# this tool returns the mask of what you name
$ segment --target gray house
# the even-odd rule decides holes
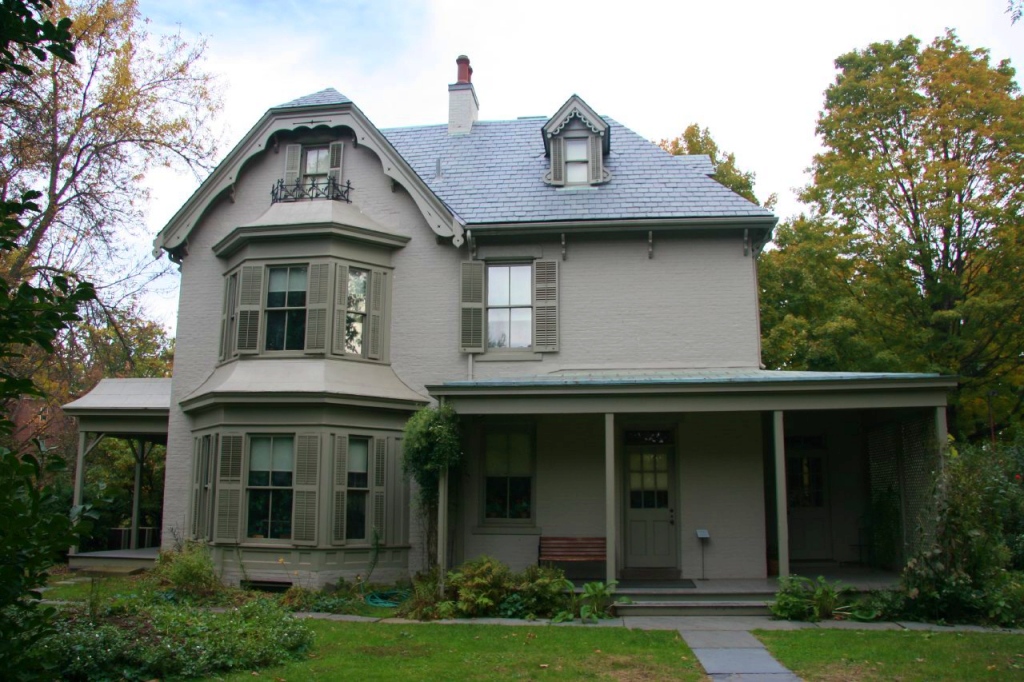
[[[537,562],[541,538],[605,538],[602,576],[761,578],[801,561],[868,562],[878,541],[871,510],[879,500],[893,499],[901,552],[914,534],[914,514],[945,435],[945,397],[954,380],[934,375],[838,374],[764,371],[760,365],[757,261],[777,218],[714,181],[707,157],[674,157],[573,95],[550,116],[481,122],[468,59],[460,57],[457,83],[449,85],[449,123],[379,131],[352,101],[331,88],[274,108],[264,115],[156,237],[156,248],[180,265],[181,287],[175,365],[168,415],[164,545],[176,537],[207,539],[227,579],[316,584],[365,573],[375,537],[381,550],[374,579],[398,578],[424,569],[424,524],[401,468],[402,428],[412,411],[441,399],[456,407],[464,427],[466,464],[443,484],[451,504],[442,513],[442,561],[449,565],[486,553],[518,568]]]

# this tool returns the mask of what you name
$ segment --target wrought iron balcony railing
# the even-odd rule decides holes
[[[307,199],[329,199],[351,203],[350,194],[352,187],[349,180],[343,186],[332,178],[321,180],[298,179],[294,184],[286,184],[283,179],[279,179],[273,186],[271,192],[271,203],[297,201]]]

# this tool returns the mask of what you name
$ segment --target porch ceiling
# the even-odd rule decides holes
[[[564,371],[541,375],[448,382],[426,386],[432,397],[445,399],[464,414],[718,411],[737,411],[930,407],[946,405],[946,392],[957,385],[956,377],[919,373],[795,372],[739,369],[645,370],[596,370]]]

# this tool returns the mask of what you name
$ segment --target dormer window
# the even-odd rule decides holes
[[[577,185],[582,184],[588,184],[590,176],[589,170],[588,147],[588,138],[569,138],[564,140],[565,152],[565,184]]]
[[[302,174],[303,184],[308,187],[317,185],[326,187],[328,173],[330,169],[329,158],[329,151],[327,146],[320,146],[303,148],[303,164]]]
[[[550,167],[543,180],[554,186],[586,186],[607,182],[611,177],[604,160],[610,148],[609,140],[610,126],[581,99],[574,94],[542,128],[546,154],[550,160]]]

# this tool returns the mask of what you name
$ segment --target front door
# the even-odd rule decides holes
[[[673,568],[677,566],[677,552],[675,519],[674,450],[672,433],[668,431],[628,431],[625,436],[625,461],[626,465],[625,486],[627,491],[625,528],[626,568]]]
[[[826,470],[826,457],[824,452],[800,452],[788,454],[786,467],[790,545],[790,558],[795,561],[808,560],[831,560],[833,556]]]

